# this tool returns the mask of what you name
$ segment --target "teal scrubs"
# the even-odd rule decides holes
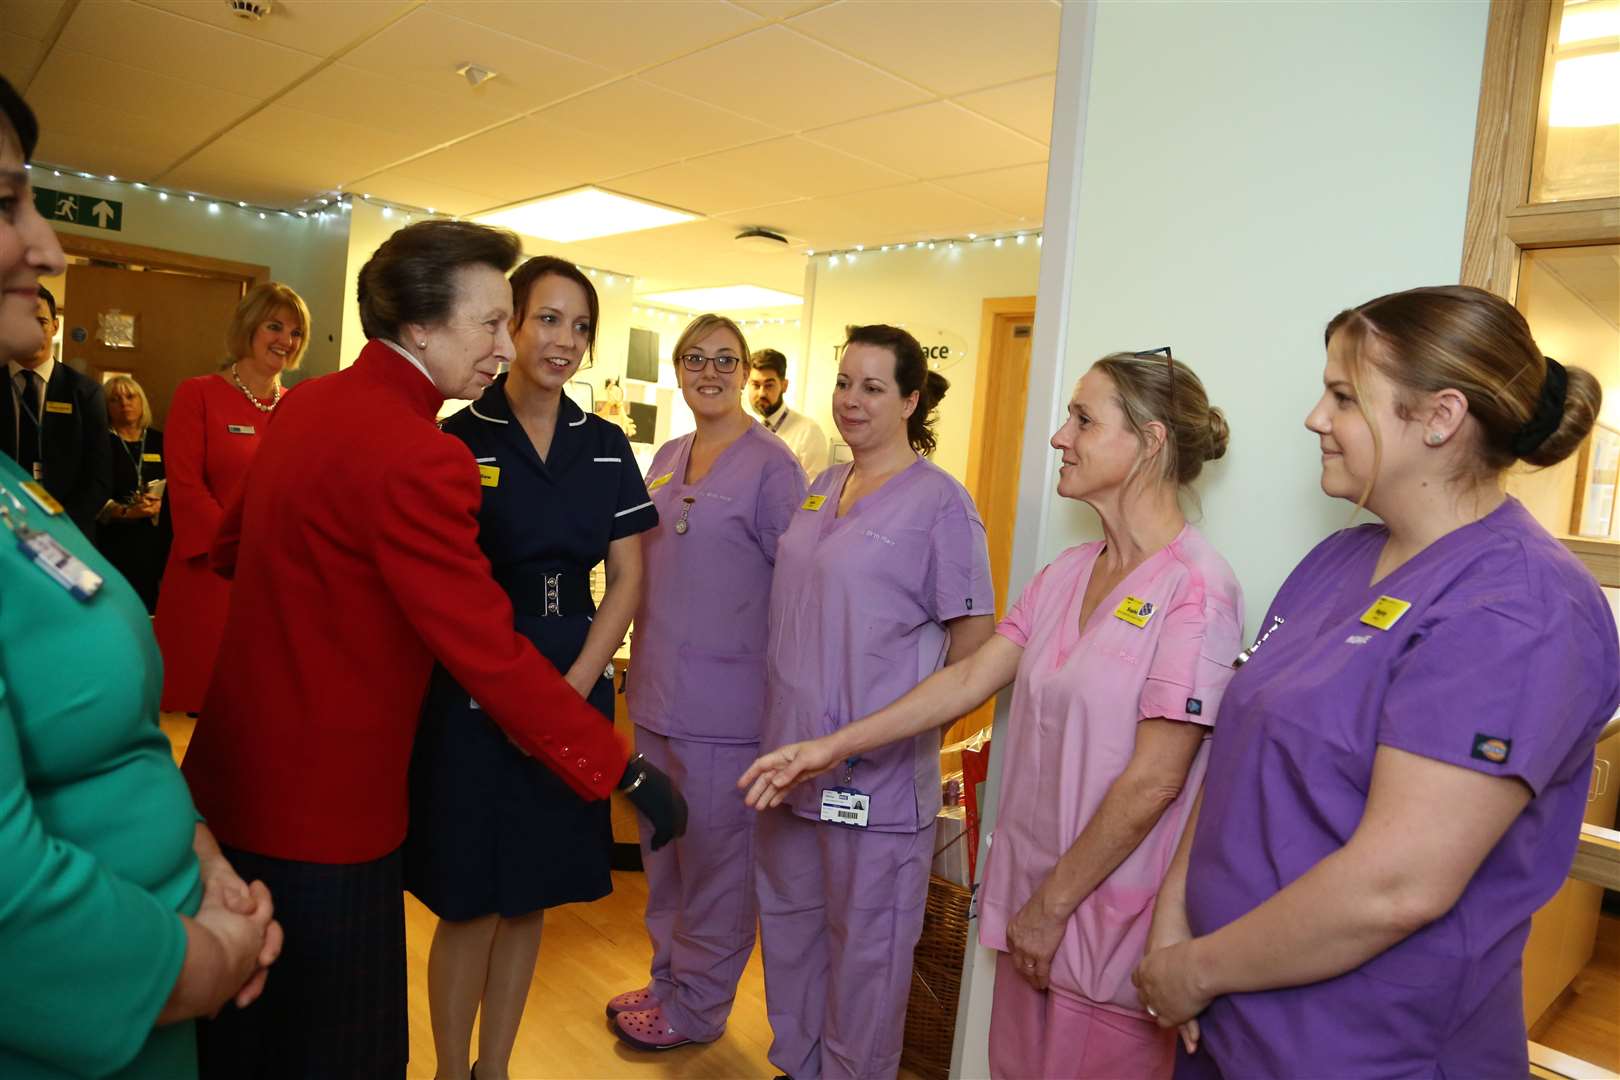
[[[16,515],[8,491],[27,507],[27,525],[50,534],[106,580],[90,601],[78,600],[31,562],[9,530],[0,530],[0,1077],[13,1080],[101,1077],[183,1080],[196,1076],[195,1037],[192,1023],[152,1028],[183,966],[186,934],[177,913],[194,914],[202,894],[192,843],[197,816],[157,720],[161,665],[145,610],[136,594],[65,515],[49,516],[22,492],[26,477],[9,457],[0,456],[0,501]]]

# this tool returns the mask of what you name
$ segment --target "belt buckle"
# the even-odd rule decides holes
[[[543,616],[560,616],[560,584],[561,572],[544,574],[544,605]]]

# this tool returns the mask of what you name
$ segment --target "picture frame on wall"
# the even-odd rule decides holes
[[[1570,529],[1576,536],[1620,540],[1620,516],[1616,507],[1617,497],[1620,493],[1620,430],[1601,423],[1595,425],[1591,435],[1578,453],[1575,497]]]

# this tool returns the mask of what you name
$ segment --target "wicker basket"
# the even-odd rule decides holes
[[[946,1080],[950,1068],[962,972],[968,937],[970,890],[935,876],[930,879],[922,932],[916,949],[905,1024],[901,1066],[928,1080]]]

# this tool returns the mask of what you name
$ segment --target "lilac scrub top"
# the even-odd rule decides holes
[[[1085,591],[1104,544],[1099,541],[1071,548],[1035,576],[996,631],[1023,649],[1013,690],[999,807],[983,877],[980,940],[986,947],[1009,952],[1005,929],[1084,830],[1134,754],[1138,722],[1159,718],[1213,726],[1242,639],[1242,592],[1228,563],[1190,524],[1171,543],[1145,560],[1097,605],[1082,633],[1078,619]],[[1207,759],[1207,739],[1195,757],[1181,793],[1137,847],[1086,897],[1072,915],[1050,969],[1053,989],[1147,1021],[1131,977],[1143,954],[1157,893],[1191,812]],[[1117,614],[1129,597],[1153,605],[1142,627]]]
[[[770,592],[778,542],[805,496],[805,481],[796,457],[778,437],[755,422],[716,458],[706,476],[691,485],[685,480],[694,434],[667,441],[655,454],[648,476],[648,490],[658,512],[658,527],[643,534],[644,588],[634,621],[632,656],[625,696],[633,724],[666,737],[725,743],[757,743],[765,704],[765,652]]]
[[[1203,1045],[1224,1076],[1524,1077],[1528,1071],[1520,960],[1532,914],[1562,886],[1571,865],[1593,765],[1595,738],[1620,699],[1620,651],[1613,616],[1590,573],[1511,497],[1485,518],[1441,538],[1373,586],[1368,583],[1388,533],[1381,525],[1347,529],[1320,543],[1284,582],[1261,628],[1283,619],[1231,682],[1215,736],[1185,891],[1192,931],[1204,936],[1249,912],[1348,841],[1363,815],[1377,746],[1385,745],[1481,773],[1519,779],[1534,794],[1447,914],[1349,973],[1302,987],[1218,997],[1201,1017]],[[1388,630],[1368,625],[1360,617],[1384,595],[1412,605]]]
[[[965,488],[939,467],[921,457],[838,517],[838,501],[853,464],[834,465],[818,476],[780,543],[770,602],[767,709],[760,749],[767,752],[788,743],[822,736],[891,704],[943,664],[949,642],[945,622],[963,616],[995,614],[984,526]],[[915,832],[932,825],[940,807],[939,733],[929,731],[865,754],[852,768],[848,785],[870,796],[870,831]],[[844,767],[798,787],[787,800],[798,815],[819,821],[821,790],[843,781]]]

